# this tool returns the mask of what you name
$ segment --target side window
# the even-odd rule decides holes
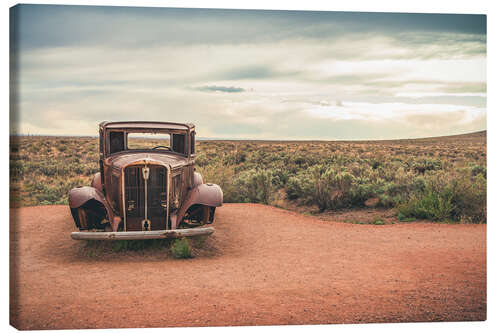
[[[191,136],[190,139],[191,139],[190,142],[190,152],[191,154],[195,154],[195,133],[193,130],[190,135]]]
[[[173,151],[178,153],[185,154],[185,137],[187,137],[183,134],[172,134],[172,149]]]
[[[110,150],[110,154],[117,153],[115,152],[123,151],[125,148],[125,133],[123,132],[110,132],[109,134]]]
[[[103,132],[101,128],[99,131],[99,153],[102,154],[104,153],[103,148]]]

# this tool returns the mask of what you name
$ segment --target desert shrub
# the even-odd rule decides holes
[[[380,201],[379,202],[376,206],[387,208],[393,207],[398,204],[402,202],[402,198],[400,195],[392,196],[383,193],[377,196]]]
[[[61,141],[62,144],[58,145],[57,148],[60,152],[64,152],[69,148],[66,146],[66,142],[62,143],[64,142]]]
[[[418,176],[412,179],[412,186],[411,188],[412,192],[421,194],[425,191],[426,185],[425,178],[421,176]]]
[[[312,200],[322,212],[327,209],[332,209],[350,206],[356,190],[355,184],[356,178],[348,172],[344,171],[339,171],[331,167],[325,169],[322,165],[311,167],[309,170],[312,181],[313,190],[308,193],[312,194]]]
[[[455,208],[452,201],[452,193],[448,191],[443,193],[439,193],[428,191],[423,195],[424,196],[411,198],[408,202],[402,205],[399,210],[403,217],[413,217],[423,219],[428,219],[436,221],[444,221],[450,218]]]
[[[464,144],[454,141],[432,141],[408,140],[382,144],[366,142],[259,142],[197,141],[196,171],[202,173],[204,181],[219,184],[224,191],[224,202],[253,202],[272,203],[278,190],[284,190],[287,199],[303,205],[316,206],[326,210],[354,207],[364,207],[366,199],[379,198],[372,202],[381,207],[396,207],[409,215],[421,214],[434,219],[446,219],[476,223],[486,221],[486,151],[484,141],[468,141]],[[88,185],[93,174],[98,171],[98,138],[38,137],[11,137],[10,168],[12,189],[15,197],[11,202],[16,205],[31,205],[65,203],[69,189],[79,185]],[[402,219],[416,219],[411,216]]]
[[[239,150],[235,155],[235,161],[237,164],[244,163],[246,161],[247,153],[243,151]]]
[[[440,160],[436,159],[425,159],[416,161],[412,168],[417,172],[421,174],[423,174],[427,171],[434,170],[441,170],[442,168],[442,163]]]
[[[10,174],[11,180],[15,181],[17,180],[21,180],[24,178],[25,170],[26,169],[23,161],[21,160],[11,160],[10,163]]]
[[[454,179],[450,182],[450,186],[454,194],[453,200],[456,208],[453,216],[455,220],[462,220],[473,223],[485,223],[487,218],[486,212],[487,198],[487,182],[481,173],[474,176],[467,174],[461,175],[461,177]]]
[[[39,165],[38,168],[41,174],[45,175],[46,176],[52,176],[56,175],[58,171],[58,167],[56,163],[53,163],[47,162]]]
[[[84,163],[86,164],[81,164],[78,166],[78,170],[82,170],[77,173],[88,176],[91,176],[98,172],[99,172],[99,167],[97,163]]]
[[[277,167],[272,169],[271,168],[273,186],[276,188],[283,188],[288,181],[292,174],[282,166]]]
[[[358,177],[347,171],[348,168],[342,167],[330,167],[323,165],[316,165],[306,170],[302,173],[296,176],[290,177],[285,187],[288,198],[292,200],[299,198],[306,204],[315,205],[322,211],[329,209],[334,209],[364,206],[364,202],[368,199],[374,197],[378,197],[382,206],[392,207],[395,202],[401,202],[401,197],[397,193],[393,193],[397,187],[394,183],[386,181],[380,177],[376,177],[370,167],[361,172],[359,168],[356,171]]]
[[[299,166],[301,166],[307,163],[307,158],[303,155],[298,155],[293,157],[292,162],[293,163]]]
[[[355,179],[355,182],[349,191],[348,206],[363,206],[366,200],[372,197],[378,197],[384,194],[384,189],[383,185],[375,183],[363,181],[364,180],[357,178],[359,179]],[[385,198],[384,204],[388,206],[389,198]]]
[[[471,171],[473,176],[482,175],[485,179],[487,178],[487,174],[486,167],[481,165],[473,165],[471,169]]]
[[[442,173],[436,174],[429,178],[423,193],[415,193],[407,202],[400,205],[399,212],[402,218],[410,218],[410,217],[442,221],[448,220],[457,221],[461,220],[474,223],[482,223],[486,222],[486,181],[482,174],[478,174],[474,176],[472,172],[465,172],[453,177]]]
[[[416,220],[416,218],[414,217],[406,217],[403,213],[399,212],[397,217],[399,221],[404,222],[412,222]]]
[[[299,176],[293,176],[288,179],[288,180],[285,185],[285,189],[286,193],[288,199],[293,200],[304,197],[304,193],[303,191],[304,185]]]
[[[375,169],[373,170],[377,169],[382,166],[382,162],[379,160],[373,160],[373,162],[372,160],[370,164],[372,168],[373,169]]]
[[[45,205],[49,204],[53,204],[59,201],[60,199],[60,195],[56,189],[50,189],[50,188],[45,191],[36,194],[35,197],[39,202],[43,202]]]
[[[257,170],[253,169],[241,173],[237,179],[236,184],[240,192],[239,195],[241,197],[240,201],[247,202],[270,204],[275,187],[273,183],[273,172],[269,170]]]
[[[312,179],[312,191],[309,192],[312,194],[310,200],[317,205],[321,212],[332,206],[331,205],[332,195],[338,195],[333,193],[335,178],[334,170],[330,169],[326,170],[322,165],[314,166],[308,170],[310,175]]]
[[[191,258],[192,257],[191,248],[189,243],[187,239],[183,238],[179,239],[176,239],[173,243],[170,249],[171,252],[174,257],[174,258],[181,259]]]
[[[237,151],[226,152],[223,156],[223,159],[224,163],[229,164],[235,164],[235,165],[243,163],[247,160],[247,153],[244,151],[239,150]]]

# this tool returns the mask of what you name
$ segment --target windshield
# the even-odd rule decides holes
[[[127,150],[153,150],[161,152],[170,151],[186,155],[187,145],[186,138],[187,140],[186,132],[177,130],[171,131],[162,131],[146,132],[119,130],[114,130],[109,132],[109,153],[112,154]]]
[[[160,149],[166,147],[170,147],[170,134],[156,133],[158,134],[152,133],[128,133],[127,148],[128,150],[135,149],[152,149],[156,147],[161,147],[157,149]]]

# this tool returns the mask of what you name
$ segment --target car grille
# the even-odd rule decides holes
[[[149,171],[149,176],[147,180],[147,201],[146,198],[146,188],[143,173],[144,164],[137,166],[130,166],[125,169],[124,178],[125,202],[126,231],[137,231],[146,230],[143,226],[143,221],[146,217],[146,201],[147,203],[147,218],[150,222],[150,230],[163,230],[168,229],[167,220],[168,213],[167,180],[167,170],[164,166],[148,165]]]
[[[170,197],[170,206],[174,209],[178,209],[180,206],[181,197],[180,199],[181,180],[181,175],[179,174],[174,177],[172,177],[172,185]]]

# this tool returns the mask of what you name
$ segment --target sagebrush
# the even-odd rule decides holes
[[[377,207],[394,208],[398,209],[400,221],[420,218],[438,221],[458,221],[478,223],[486,223],[486,132],[450,137],[408,140],[376,141],[275,142],[257,141],[197,141],[196,170],[202,174],[204,181],[219,184],[224,191],[224,202],[246,202],[274,204],[284,200],[300,205],[315,207],[320,211],[365,207],[367,200]],[[67,204],[67,192],[77,185],[89,185],[92,175],[98,171],[98,139],[91,137],[11,137],[10,171],[11,181],[11,207],[56,204]]]

